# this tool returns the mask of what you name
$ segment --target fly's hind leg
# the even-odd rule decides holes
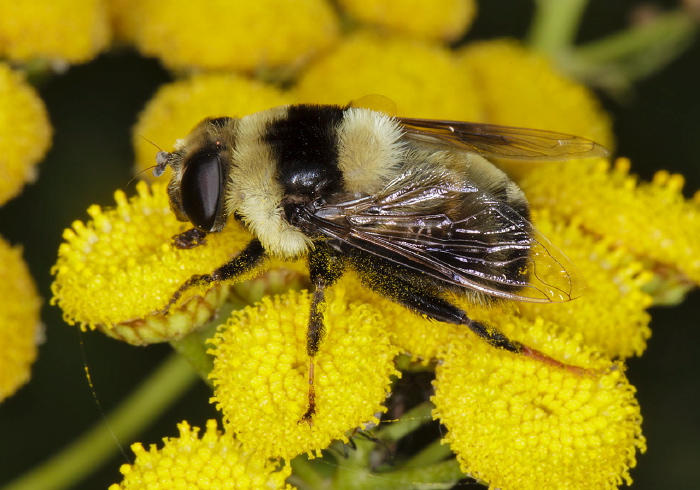
[[[417,313],[425,315],[431,319],[451,324],[464,325],[490,345],[494,347],[525,356],[536,360],[580,375],[588,373],[587,369],[566,364],[520,342],[509,338],[497,329],[484,323],[472,320],[465,311],[439,296],[430,286],[418,284],[394,277],[389,277],[379,272],[365,273],[363,279],[366,285],[378,293],[400,304]],[[381,266],[375,270],[381,270]]]

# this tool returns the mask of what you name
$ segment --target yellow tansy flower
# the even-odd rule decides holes
[[[0,0],[0,55],[9,59],[26,61],[35,58],[43,58],[53,61],[72,63],[80,63],[89,61],[105,48],[111,37],[106,9],[102,0],[55,0],[50,2],[37,0],[19,2],[7,0]]]
[[[628,470],[635,466],[635,452],[645,450],[645,442],[640,429],[641,418],[633,389],[627,381],[619,365],[606,370],[607,360],[597,360],[574,339],[568,340],[559,335],[551,337],[551,325],[537,321],[526,326],[531,337],[536,338],[557,358],[570,360],[577,365],[595,369],[588,374],[578,374],[490,347],[482,342],[449,345],[436,374],[435,415],[449,430],[445,440],[455,452],[464,472],[497,488],[512,490],[527,489],[613,489],[624,482],[631,483]]]
[[[174,68],[192,68],[255,71],[283,65],[298,65],[333,43],[339,33],[339,25],[330,3],[320,0],[297,0],[293,2],[277,2],[273,0],[245,1],[217,0],[206,0],[199,2],[180,1],[146,0],[139,5],[135,13],[139,16],[133,20],[135,41],[142,54],[159,57],[167,66]]]
[[[63,233],[65,242],[59,247],[59,258],[52,272],[56,277],[52,287],[54,296],[52,303],[62,307],[67,323],[93,328],[98,326],[109,334],[135,344],[143,344],[180,338],[209,320],[228,293],[228,285],[216,285],[202,298],[202,288],[193,288],[180,301],[184,309],[172,308],[171,314],[164,318],[156,313],[164,307],[177,288],[194,274],[205,274],[225,263],[251,239],[232,221],[223,232],[207,237],[207,245],[188,250],[178,250],[171,244],[171,237],[189,228],[187,224],[177,222],[170,209],[164,185],[156,185],[150,190],[145,182],[138,182],[137,188],[138,195],[130,200],[122,191],[115,192],[116,208],[105,210],[93,205],[88,211],[92,219],[87,224],[77,221]]]
[[[414,360],[426,363],[438,358],[439,351],[443,349],[446,344],[452,341],[457,337],[461,338],[466,330],[466,326],[439,323],[412,312],[405,307],[387,299],[365,287],[354,273],[347,273],[340,281],[346,291],[348,301],[355,303],[372,305],[382,318],[387,330],[391,333],[392,343],[400,347],[403,352],[410,355]]]
[[[457,52],[456,56],[461,68],[469,73],[478,88],[482,112],[479,121],[512,126],[550,130],[588,138],[609,148],[613,146],[611,123],[592,92],[582,85],[567,78],[557,71],[551,61],[543,55],[530,50],[511,40],[495,40],[468,44]]]
[[[108,13],[115,41],[133,42],[135,31],[138,25],[140,15],[139,8],[143,2],[139,0],[107,0],[105,3]]]
[[[0,206],[19,193],[24,183],[34,181],[37,175],[36,165],[44,156],[50,144],[52,130],[44,104],[37,94],[25,81],[23,77],[4,64],[0,64],[0,171],[2,175],[0,182]]]
[[[427,39],[455,41],[467,30],[475,15],[476,6],[474,0],[441,0],[428,2],[421,0],[339,0],[340,5],[348,12],[359,21],[377,25],[399,33]]]
[[[327,334],[315,359],[316,412],[312,426],[299,420],[307,409],[309,359],[306,350],[306,336],[310,304],[309,294],[305,292],[290,292],[281,296],[264,298],[260,303],[236,313],[212,340],[215,363],[210,377],[215,380],[215,395],[212,399],[224,415],[226,429],[235,433],[247,449],[266,456],[287,459],[302,453],[318,453],[336,439],[347,441],[346,432],[373,422],[378,422],[375,414],[386,411],[382,404],[388,393],[390,377],[397,374],[392,361],[400,351],[390,343],[381,320],[374,309],[366,305],[347,304],[344,289],[336,285],[330,292],[324,315]]]
[[[0,402],[11,395],[30,378],[30,368],[37,355],[37,345],[43,336],[43,327],[40,322],[40,310],[41,302],[33,281],[22,258],[21,249],[12,247],[0,236],[0,296],[3,300],[0,315],[0,343],[2,350],[0,357]]]
[[[240,489],[278,489],[291,490],[295,488],[285,483],[285,479],[291,474],[290,465],[280,465],[258,455],[245,451],[240,444],[230,434],[218,432],[216,420],[208,420],[204,434],[198,438],[199,428],[191,428],[187,422],[178,423],[179,438],[164,438],[164,447],[159,450],[155,445],[151,445],[148,451],[139,443],[131,445],[136,457],[135,463],[122,465],[120,469],[125,478],[121,483],[110,486],[108,490],[146,490],[195,489],[199,490]]]
[[[580,220],[577,216],[566,217],[571,221],[557,220],[552,215],[557,213],[549,209],[534,209],[533,220],[539,231],[565,253],[585,279],[587,286],[583,295],[568,302],[547,304],[519,302],[514,304],[523,317],[533,320],[540,317],[566,327],[570,332],[581,334],[584,345],[604,351],[609,357],[623,359],[633,355],[641,355],[651,334],[649,327],[650,315],[647,310],[652,304],[652,297],[643,290],[650,284],[653,276],[639,261],[625,250],[617,247],[615,239],[585,233],[582,229]]]
[[[368,32],[361,32],[347,38],[330,53],[306,69],[299,79],[296,89],[300,102],[343,104],[367,95],[378,94],[389,98],[396,103],[399,115],[403,116],[466,120],[475,120],[479,113],[476,88],[462,69],[454,61],[449,50],[440,45],[401,37],[383,36]]]
[[[273,86],[239,76],[228,74],[200,74],[187,79],[162,86],[143,111],[133,131],[133,142],[136,154],[136,170],[140,171],[155,165],[155,155],[156,151],[150,141],[167,149],[178,139],[186,136],[196,124],[206,117],[217,117],[224,116],[237,117],[291,102],[289,96]],[[170,169],[160,178],[166,181],[170,173]]]
[[[617,247],[622,247],[646,267],[665,280],[686,290],[689,282],[700,285],[700,256],[697,251],[700,240],[700,216],[698,206],[684,199],[682,193],[683,177],[660,171],[651,183],[639,182],[629,172],[630,162],[625,159],[618,159],[613,166],[604,161],[542,166],[528,174],[522,185],[532,205],[549,209],[553,217],[569,221],[576,220],[585,232],[595,236],[601,236]]]

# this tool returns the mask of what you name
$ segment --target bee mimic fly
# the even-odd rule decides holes
[[[232,214],[255,236],[241,252],[211,273],[193,276],[171,297],[167,311],[189,287],[234,279],[273,257],[292,260],[305,255],[314,289],[308,322],[309,390],[308,410],[300,418],[310,423],[316,411],[314,361],[324,334],[323,304],[325,292],[348,269],[355,270],[365,286],[419,314],[436,321],[465,325],[490,345],[564,367],[571,368],[502,334],[496,329],[472,319],[448,299],[446,293],[458,293],[477,301],[499,298],[532,302],[560,302],[579,296],[583,282],[570,261],[531,226],[529,207],[522,190],[486,158],[533,160],[559,160],[607,155],[605,148],[584,138],[546,131],[464,122],[400,118],[362,107],[300,104],[274,108],[239,118],[221,117],[204,119],[169,152],[159,151],[154,175],[160,176],[168,165],[173,170],[168,189],[172,208],[178,219],[193,224],[193,228],[173,238],[176,248],[190,248],[202,244],[207,234],[220,232]]]

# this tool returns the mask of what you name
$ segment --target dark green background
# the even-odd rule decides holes
[[[50,297],[50,274],[63,229],[76,219],[87,219],[85,211],[90,204],[113,205],[113,190],[125,187],[131,176],[130,130],[139,111],[160,84],[170,77],[156,62],[143,59],[128,51],[104,56],[87,65],[71,68],[67,74],[49,79],[40,89],[55,129],[53,148],[41,166],[39,182],[27,187],[21,196],[0,209],[0,233],[14,244],[20,244],[46,303]],[[102,409],[108,414],[169,352],[167,345],[135,349],[95,333],[79,334],[77,328],[64,325],[58,309],[45,304],[42,314],[48,340],[41,347],[31,382],[0,407],[0,486],[57,451],[103,418],[85,379],[84,364],[88,364]],[[636,489],[696,489],[700,483],[700,371],[696,353],[700,340],[700,295],[695,291],[681,307],[653,309],[653,337],[643,358],[630,360],[628,374],[638,391],[649,449],[632,473]],[[634,171],[647,179],[661,168],[686,175],[688,195],[700,188],[700,43],[696,42],[691,49],[661,72],[636,84],[630,98],[623,104],[603,98],[614,119],[619,155],[631,157]],[[523,38],[532,7],[528,2],[492,0],[482,3],[479,19],[467,39],[481,39],[509,35]],[[208,404],[209,391],[200,385],[137,439],[145,443],[160,443],[161,437],[176,435],[175,423],[185,419],[198,426],[216,413]],[[580,37],[585,40],[618,30],[625,22],[625,12],[634,2],[606,2],[592,1]],[[102,488],[121,479],[117,467],[126,460],[121,455],[77,488]],[[129,441],[120,441],[130,458]]]

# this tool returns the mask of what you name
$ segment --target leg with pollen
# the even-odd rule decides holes
[[[308,380],[309,386],[307,410],[299,422],[306,422],[313,426],[313,418],[316,412],[316,396],[314,380],[315,376],[315,357],[317,353],[325,335],[325,328],[323,311],[325,307],[325,288],[336,282],[342,275],[344,268],[342,257],[326,246],[319,245],[309,255],[309,269],[311,281],[315,287],[310,310],[307,334],[307,352],[309,359],[309,365]]]

